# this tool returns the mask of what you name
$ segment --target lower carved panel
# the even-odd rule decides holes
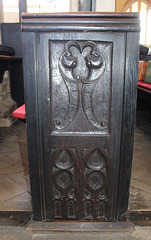
[[[52,167],[53,186],[52,191],[53,213],[53,219],[74,219],[101,220],[106,220],[106,203],[107,199],[106,194],[107,168],[107,157],[105,153],[98,149],[88,150],[90,149],[84,149],[83,154],[83,159],[77,159],[78,153],[75,149],[53,149],[52,151],[53,169]],[[81,169],[79,169],[79,161],[80,163]]]

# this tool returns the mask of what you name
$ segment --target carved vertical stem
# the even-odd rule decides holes
[[[93,106],[93,94],[96,84],[97,83],[92,83],[90,84],[83,84],[82,93],[81,91],[82,104],[83,110],[85,115],[87,119],[95,128],[100,129],[105,129],[106,127],[107,126],[103,127],[101,126],[101,122],[99,121],[98,120],[95,114]]]

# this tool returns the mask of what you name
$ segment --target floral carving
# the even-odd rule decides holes
[[[67,88],[69,101],[67,111],[65,114],[64,118],[60,120],[56,119],[55,122],[55,127],[61,130],[67,127],[74,119],[78,111],[80,104],[80,99],[81,99],[83,111],[88,121],[96,128],[100,129],[104,129],[108,126],[106,124],[104,125],[98,120],[94,112],[92,99],[94,90],[97,82],[102,76],[105,70],[105,59],[103,55],[97,50],[97,46],[93,41],[89,41],[81,45],[76,41],[69,41],[65,46],[65,51],[61,55],[59,59],[59,69],[64,81]],[[81,91],[77,85],[82,84]],[[81,98],[80,96],[81,93]]]
[[[63,54],[60,56],[59,63],[59,68],[62,76],[68,81],[73,83],[74,82],[76,83],[81,82],[85,84],[88,83],[96,82],[101,76],[105,68],[105,64],[104,57],[97,51],[97,47],[95,43],[90,41],[86,42],[84,45],[80,46],[78,42],[74,41],[69,41],[65,46],[65,50]]]

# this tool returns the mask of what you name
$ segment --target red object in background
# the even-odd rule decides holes
[[[17,118],[26,119],[25,105],[26,104],[23,105],[15,110],[13,113],[13,117]]]
[[[143,81],[144,81],[146,73],[148,62],[144,61],[139,61],[139,65],[138,76],[138,80]]]
[[[143,81],[138,81],[138,86],[144,88],[148,90],[151,90],[151,84],[147,83],[146,83]]]

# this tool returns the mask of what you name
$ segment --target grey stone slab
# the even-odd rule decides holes
[[[59,232],[61,233],[56,232],[46,233],[47,232],[41,233],[35,233],[28,231],[26,231],[26,229],[22,227],[1,226],[0,227],[0,239],[3,240],[72,240],[85,240],[85,239],[89,240],[93,239],[94,240],[151,240],[151,227],[138,227],[134,230],[136,231],[128,232],[103,232],[99,233],[85,232],[63,232],[65,233]]]
[[[110,232],[92,233],[57,233],[57,232],[46,234],[34,234],[32,240],[72,240],[85,240],[85,239],[89,240],[93,239],[94,240],[133,240],[151,240],[151,228],[135,228],[137,229],[133,232]]]
[[[0,240],[32,240],[32,234],[31,232],[27,232],[25,229],[26,228],[20,227],[4,226],[0,226]]]

